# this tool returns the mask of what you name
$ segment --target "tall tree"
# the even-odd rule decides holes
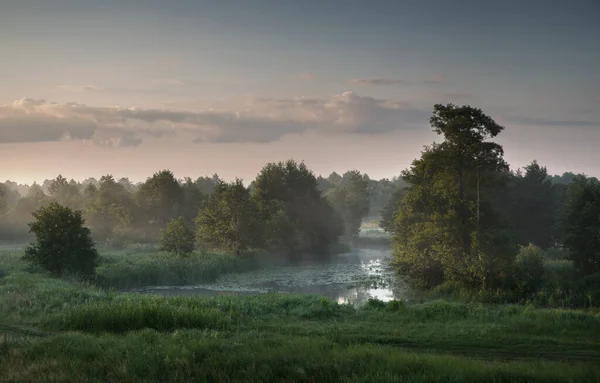
[[[168,170],[163,170],[156,173],[140,186],[136,194],[137,201],[143,212],[144,223],[149,224],[154,227],[152,235],[154,236],[158,235],[158,231],[162,228],[173,218],[178,217],[182,207],[183,201],[183,191],[181,186],[174,176],[172,172]]]
[[[181,213],[184,218],[191,224],[197,216],[200,210],[204,205],[206,201],[206,196],[202,192],[200,187],[187,176],[182,183],[182,191],[183,199]]]
[[[328,192],[327,196],[334,208],[342,218],[344,222],[346,239],[351,242],[357,239],[362,221],[368,214],[370,205],[369,194],[369,181],[368,176],[361,174],[358,170],[353,170],[345,173],[341,184]]]
[[[403,172],[403,178],[410,185],[395,219],[394,231],[395,263],[401,271],[409,273],[426,285],[434,285],[445,280],[453,280],[486,288],[501,274],[501,268],[512,260],[514,253],[500,212],[493,204],[496,191],[503,187],[509,168],[503,158],[502,146],[488,140],[498,135],[504,128],[480,110],[469,106],[442,105],[436,104],[430,122],[435,132],[444,136],[444,142],[427,147],[420,158],[414,161],[411,168]]]
[[[122,184],[115,181],[112,175],[101,176],[97,189],[93,184],[88,184],[84,192],[85,199],[88,201],[86,216],[95,238],[103,241],[109,239],[114,232],[126,230],[132,223],[134,215],[134,202],[131,195]]]

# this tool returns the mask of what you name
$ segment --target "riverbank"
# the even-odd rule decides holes
[[[17,272],[0,279],[0,314],[3,320],[0,330],[0,381],[67,381],[77,382],[110,381],[179,382],[188,380],[258,382],[266,381],[373,382],[397,381],[399,376],[408,381],[483,382],[597,382],[600,375],[600,313],[582,310],[551,310],[522,306],[488,306],[435,301],[419,304],[372,301],[362,307],[344,305],[313,295],[270,294],[245,297],[181,297],[171,298],[109,292],[91,286]]]

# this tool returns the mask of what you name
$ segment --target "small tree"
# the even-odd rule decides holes
[[[40,208],[32,214],[36,220],[28,224],[32,233],[36,235],[36,242],[27,247],[23,259],[32,264],[41,266],[55,276],[59,276],[70,273],[86,277],[92,276],[97,265],[99,256],[92,239],[90,230],[84,224],[82,212],[78,210],[74,211],[53,201],[48,206]]]
[[[538,289],[542,281],[544,273],[544,265],[542,251],[539,247],[530,243],[528,246],[521,246],[516,258],[515,263],[517,272],[515,277],[518,290],[523,293],[531,293]]]
[[[219,182],[210,197],[206,208],[201,210],[196,220],[198,242],[213,248],[218,248],[232,251],[237,255],[260,242],[260,229],[258,219],[258,210],[254,201],[251,196],[249,191],[239,179],[232,183]]]
[[[167,251],[180,256],[184,256],[189,254],[194,250],[195,244],[195,233],[188,221],[182,215],[180,217],[172,219],[167,225],[167,226],[161,233],[159,237],[160,250]]]

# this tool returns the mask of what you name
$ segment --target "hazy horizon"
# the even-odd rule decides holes
[[[8,1],[0,7],[0,42],[4,53],[0,71],[6,74],[0,96],[0,179],[24,183],[54,178],[58,174],[78,180],[109,174],[141,182],[158,170],[171,169],[178,178],[218,174],[228,181],[238,176],[249,183],[266,163],[294,158],[322,176],[355,168],[376,179],[397,177],[420,153],[424,145],[440,139],[427,124],[435,102],[475,106],[507,128],[495,140],[504,146],[505,157],[513,170],[536,160],[554,175],[569,171],[600,177],[600,68],[600,49],[594,49],[600,38],[600,4],[591,0],[563,3],[542,1],[460,2],[461,6],[441,1],[378,1],[317,2],[174,1],[167,4],[106,1]]]

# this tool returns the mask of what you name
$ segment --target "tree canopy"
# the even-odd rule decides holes
[[[425,285],[435,285],[447,280],[454,280],[484,287],[500,276],[505,259],[514,255],[498,210],[492,198],[503,185],[503,180],[508,171],[508,166],[504,160],[502,146],[489,141],[504,129],[478,109],[468,106],[434,105],[434,113],[430,120],[433,130],[444,137],[444,142],[427,147],[420,158],[414,161],[411,168],[403,172],[403,177],[409,185],[395,218],[393,231],[394,235],[395,263],[402,272],[408,273]]]
[[[55,276],[60,276],[66,274],[75,274],[85,277],[93,276],[99,257],[90,234],[90,230],[86,227],[82,212],[72,210],[53,201],[47,206],[41,208],[32,214],[35,220],[29,224],[31,232],[35,234],[36,240],[25,251],[24,259],[32,264],[41,266]]]

